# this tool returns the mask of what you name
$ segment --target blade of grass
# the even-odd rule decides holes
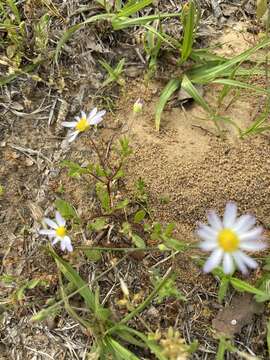
[[[99,14],[93,16],[89,18],[83,22],[70,27],[62,36],[59,41],[56,48],[55,55],[55,61],[57,64],[60,53],[60,52],[63,46],[70,38],[73,34],[84,26],[84,25],[96,22],[102,20],[109,20],[114,16],[116,15],[112,14]]]
[[[130,2],[129,2],[125,5],[123,7],[118,13],[117,16],[129,17],[131,15],[141,10],[147,6],[153,3],[153,0],[140,0],[130,4]]]
[[[215,79],[217,80],[213,80],[212,83],[216,83],[226,85],[233,87],[238,87],[249,90],[257,92],[262,94],[266,94],[270,95],[270,90],[265,89],[252,85],[240,81],[229,79]]]
[[[156,110],[155,118],[155,122],[156,130],[159,131],[160,127],[161,115],[166,104],[169,99],[174,92],[179,88],[181,83],[180,80],[176,79],[171,79],[163,90],[158,103]]]
[[[161,14],[163,13],[159,14],[153,15],[139,17],[135,18],[120,17],[116,16],[112,19],[112,25],[114,30],[120,30],[131,26],[144,25],[155,20],[160,19],[166,18],[177,17],[181,14],[177,13],[172,13],[174,14],[168,13]]]
[[[187,14],[183,14],[184,20],[184,34],[182,48],[181,57],[183,62],[187,60],[192,50],[193,40],[193,36],[195,25],[195,6],[193,1],[191,0],[184,6],[188,6],[188,10]],[[185,11],[184,9],[183,12]]]
[[[214,67],[206,68],[196,69],[196,73],[191,71],[187,73],[191,81],[195,83],[207,83],[212,81],[220,75],[224,76],[224,72],[228,72],[228,76],[233,70],[234,66],[247,60],[251,55],[255,53],[260,49],[270,45],[270,38],[266,38],[255,46],[249,49],[237,56],[227,61],[220,65],[212,66]]]
[[[79,289],[80,288],[79,292],[85,301],[86,304],[88,308],[95,312],[95,296],[93,292],[87,287],[85,282],[80,276],[72,267],[69,263],[65,262],[62,258],[57,255],[53,249],[48,249],[49,252],[56,262],[57,265],[65,277],[71,282]]]
[[[16,23],[19,25],[21,22],[21,20],[18,8],[17,9],[16,3],[12,0],[6,0],[7,3],[14,15],[16,20]]]
[[[119,324],[124,324],[133,318],[147,307],[155,296],[157,294],[167,281],[169,277],[171,274],[172,268],[170,267],[165,274],[159,283],[154,289],[140,305],[139,305],[127,315],[122,319],[120,320]]]
[[[212,111],[209,105],[200,94],[189,79],[186,75],[184,75],[182,80],[181,87],[201,106],[202,106],[205,111],[206,111],[210,114],[212,114]]]
[[[270,111],[270,103],[268,99],[266,102],[264,111],[260,114],[259,114],[257,118],[252,124],[252,125],[242,132],[241,135],[242,139],[245,136],[253,134],[256,134],[269,129],[269,126],[267,127],[262,126],[268,119]]]
[[[116,357],[116,359],[127,360],[140,360],[139,358],[112,338],[111,337],[107,337],[105,340],[106,344],[111,348]]]

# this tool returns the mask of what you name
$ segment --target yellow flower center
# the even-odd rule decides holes
[[[77,122],[76,126],[76,130],[80,131],[78,132],[83,132],[87,130],[90,126],[86,118],[82,117],[84,118],[82,118]]]
[[[220,247],[226,252],[233,252],[237,250],[238,248],[239,243],[239,239],[235,232],[230,229],[226,229],[221,230],[218,235],[218,242]]]
[[[63,237],[66,235],[66,228],[62,226],[63,227],[59,227],[56,229],[56,233],[58,235],[56,236]]]

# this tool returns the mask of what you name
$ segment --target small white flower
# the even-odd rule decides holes
[[[200,244],[200,248],[205,251],[213,251],[204,265],[204,271],[209,272],[211,271],[222,263],[223,270],[225,274],[230,274],[234,272],[236,266],[241,272],[246,274],[248,271],[248,267],[253,269],[257,267],[257,262],[247,255],[244,251],[252,252],[264,250],[267,246],[259,240],[262,240],[263,227],[254,227],[256,221],[255,217],[248,215],[243,215],[237,218],[237,205],[232,202],[227,202],[223,218],[222,220],[214,211],[209,211],[207,216],[210,226],[204,224],[200,224],[196,234],[203,240]]]
[[[73,247],[71,243],[71,240],[69,236],[67,236],[66,223],[66,222],[58,211],[56,211],[55,217],[55,221],[48,218],[43,219],[44,223],[48,225],[51,229],[43,229],[38,232],[42,235],[46,235],[51,239],[49,240],[53,239],[52,244],[53,245],[60,241],[60,246],[62,251],[68,250],[67,251],[71,252],[73,251]]]
[[[141,112],[143,107],[143,103],[141,99],[139,97],[134,104],[133,107],[133,112],[136,114]]]
[[[81,111],[81,116],[76,116],[75,119],[77,121],[67,122],[62,122],[62,126],[75,129],[75,131],[71,132],[68,136],[68,141],[70,142],[74,141],[78,134],[87,130],[88,130],[91,125],[96,125],[101,122],[104,115],[105,115],[106,111],[104,110],[98,112],[96,107],[90,113],[87,117],[87,114],[83,111]]]

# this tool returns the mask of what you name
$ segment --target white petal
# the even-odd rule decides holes
[[[256,218],[250,215],[246,214],[239,217],[236,221],[233,227],[233,230],[239,233],[248,231],[249,230],[254,226],[256,222]]]
[[[244,253],[241,251],[239,251],[237,256],[249,267],[254,269],[257,268],[258,265],[256,261],[249,256]]]
[[[44,235],[53,236],[57,235],[56,234],[55,230],[43,229],[42,228],[39,232],[39,234]]]
[[[263,231],[263,227],[257,227],[249,231],[239,234],[238,234],[240,241],[252,241],[260,239],[262,235]]]
[[[229,274],[233,273],[234,269],[234,263],[233,265],[232,255],[228,253],[226,253],[224,254],[223,263],[223,270],[225,274]]]
[[[252,241],[244,241],[240,242],[239,248],[246,251],[250,251],[253,252],[265,250],[267,247],[267,245],[265,243]]]
[[[217,242],[215,241],[205,241],[199,244],[200,249],[202,249],[204,251],[211,251],[215,249],[216,247],[217,249]]]
[[[220,218],[216,213],[215,211],[209,211],[207,216],[209,224],[216,230],[220,230],[223,226],[222,227],[222,222]]]
[[[72,128],[74,128],[77,124],[77,122],[73,122],[75,121],[71,122],[62,122],[61,125],[65,127]]]
[[[81,118],[83,118],[87,119],[87,116],[85,112],[83,111],[81,111]]]
[[[217,231],[206,225],[202,224],[200,224],[198,230],[197,228],[197,233],[202,239],[207,240],[211,240],[213,241],[217,239],[217,237],[218,231]]]
[[[93,118],[89,118],[89,121],[88,121],[90,125],[96,125],[102,121],[103,119],[101,118],[105,115],[106,111],[105,110],[98,112]]]
[[[68,142],[71,142],[75,140],[79,133],[79,131],[74,131],[76,132],[72,132],[72,133],[68,135]]]
[[[57,237],[54,237],[56,238],[52,241],[52,245],[54,245],[59,241],[61,241],[61,239]]]
[[[88,117],[88,121],[92,120],[90,119],[92,118],[96,115],[97,111],[97,108],[94,108],[90,113]]]
[[[44,218],[44,222],[50,227],[54,229],[57,229],[58,227],[58,226],[55,222],[48,218]]]
[[[67,236],[66,236],[61,240],[61,244],[60,246],[62,251],[65,251],[67,249],[68,251],[72,251],[73,249],[72,245],[71,244],[71,239]]]
[[[55,214],[56,220],[56,221],[59,227],[64,227],[66,223],[65,219],[64,219],[58,211],[57,210]]]
[[[204,265],[203,271],[204,270],[205,272],[209,272],[211,271],[219,265],[221,261],[223,255],[223,251],[221,249],[217,249],[215,250],[214,250]]]
[[[248,270],[244,262],[241,257],[237,256],[239,255],[239,251],[232,253],[232,255],[236,264],[238,269],[244,274],[247,274],[248,272]]]
[[[229,228],[233,226],[235,222],[237,214],[237,207],[236,203],[232,202],[228,202],[226,205],[224,214],[223,221],[224,228]]]

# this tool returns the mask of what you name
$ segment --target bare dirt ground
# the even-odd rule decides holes
[[[57,274],[55,265],[42,249],[47,240],[37,235],[41,218],[52,211],[55,198],[61,196],[74,205],[82,219],[86,220],[95,210],[96,202],[95,195],[90,185],[79,180],[71,180],[58,164],[65,158],[80,162],[94,157],[86,134],[69,147],[64,140],[65,132],[60,125],[61,121],[74,115],[81,106],[88,111],[100,100],[98,91],[91,97],[95,75],[90,88],[86,78],[74,85],[68,80],[64,92],[50,92],[41,85],[20,82],[3,89],[0,98],[1,113],[0,130],[0,183],[4,188],[4,194],[0,199],[0,214],[1,230],[0,239],[1,273],[16,276],[16,282],[9,285],[0,282],[3,304],[0,308],[1,315],[0,336],[0,359],[87,359],[87,350],[91,344],[91,338],[76,323],[63,313],[59,319],[36,324],[30,322],[30,317],[44,306],[57,290]],[[269,226],[270,216],[267,203],[270,193],[270,181],[269,136],[263,135],[240,140],[232,126],[224,125],[224,137],[220,137],[214,124],[200,119],[206,114],[196,105],[191,103],[185,107],[169,105],[163,116],[161,133],[154,131],[154,109],[163,84],[155,80],[146,85],[143,79],[129,78],[117,101],[114,112],[109,113],[95,139],[107,145],[112,138],[122,133],[130,137],[134,152],[126,169],[127,175],[122,191],[132,196],[135,181],[142,178],[146,184],[152,215],[158,222],[176,222],[175,238],[195,243],[194,231],[197,221],[205,221],[205,209],[216,208],[221,214],[228,199],[236,201],[241,212],[253,212],[263,226]],[[217,284],[212,276],[202,274],[200,268],[185,255],[179,254],[173,259],[164,260],[166,256],[154,253],[145,255],[139,259],[129,256],[120,263],[115,271],[106,275],[99,283],[102,299],[111,291],[106,303],[113,311],[116,317],[122,313],[116,302],[121,296],[120,288],[116,285],[119,275],[123,276],[130,290],[135,293],[141,290],[147,293],[151,285],[149,272],[160,261],[160,270],[165,270],[171,265],[177,274],[177,285],[188,299],[187,303],[168,298],[161,304],[154,303],[141,314],[153,332],[158,328],[165,329],[174,325],[188,342],[198,338],[200,346],[193,359],[215,359],[217,342],[211,326],[213,320],[222,307],[217,300]],[[264,313],[253,317],[235,338],[237,346],[241,349],[267,359],[265,327],[269,308]],[[224,104],[224,114],[230,115],[243,129],[251,124],[260,109],[260,97],[242,93],[239,97],[230,96],[231,104],[228,108]],[[121,256],[105,254],[98,264],[90,262],[78,251],[75,255],[64,255],[90,280]],[[228,28],[218,41],[229,41],[222,50],[228,56],[249,46],[253,38],[244,39],[237,29]],[[12,295],[18,286],[33,278],[44,278],[49,282],[47,286],[28,291],[24,299],[17,303]],[[144,112],[136,118],[132,115],[132,104],[139,96],[144,102]],[[90,241],[79,231],[74,236],[75,246]],[[216,87],[205,88],[205,97],[215,102]],[[137,353],[141,359],[153,359],[149,353]],[[144,331],[139,320],[134,320],[132,325]],[[260,269],[253,274],[253,282],[260,276]],[[237,359],[231,354],[228,359]],[[97,87],[100,79],[97,73]]]

